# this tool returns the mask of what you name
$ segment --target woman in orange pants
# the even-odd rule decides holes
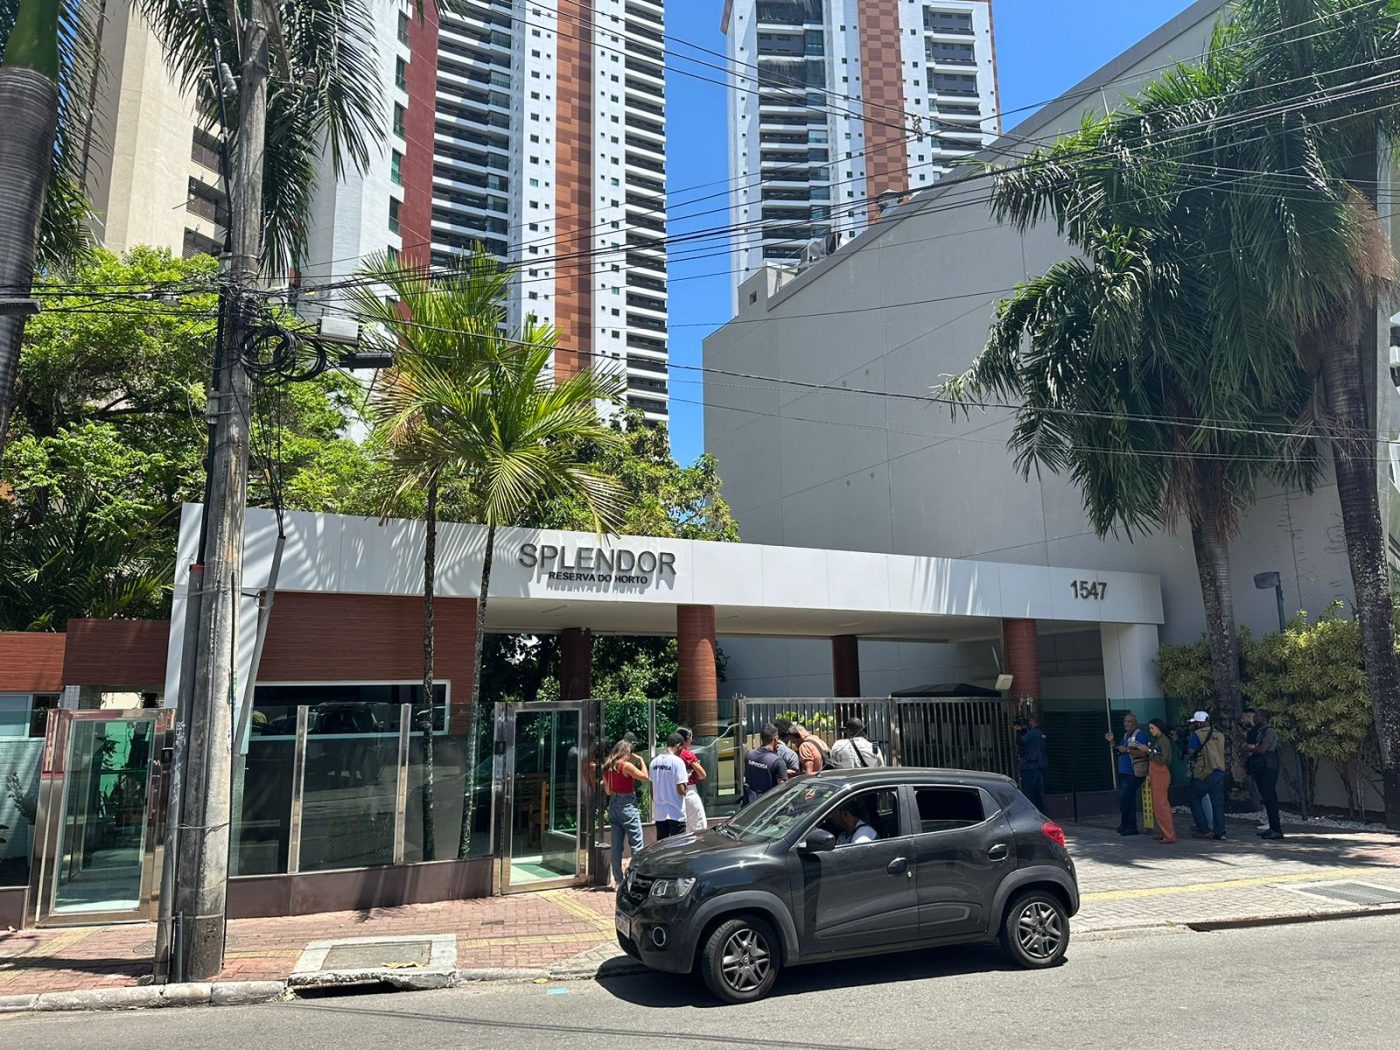
[[[1146,751],[1149,762],[1150,787],[1153,805],[1154,820],[1160,832],[1159,842],[1169,844],[1177,841],[1169,794],[1171,782],[1171,765],[1173,757],[1173,744],[1166,725],[1162,719],[1154,718],[1148,723],[1149,741]]]

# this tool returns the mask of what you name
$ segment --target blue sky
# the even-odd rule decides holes
[[[993,0],[1001,101],[1008,131],[1042,104],[1072,86],[1188,6],[1190,0]],[[727,116],[725,91],[720,71],[674,58],[669,65],[696,73],[696,77],[668,71],[668,174],[670,205],[668,236],[724,226],[729,222],[722,193],[727,189]],[[726,241],[679,246],[680,254],[705,257],[670,262],[671,438],[676,459],[687,464],[703,451],[701,372],[681,366],[700,365],[702,338],[727,320],[730,309],[730,266]],[[667,5],[667,33],[697,46],[724,53],[726,42],[718,27],[723,0],[682,0]],[[696,54],[705,63],[724,64],[712,55]],[[690,54],[673,39],[668,46]]]

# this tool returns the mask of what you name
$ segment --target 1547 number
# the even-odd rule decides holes
[[[1082,600],[1103,600],[1106,598],[1107,582],[1095,582],[1079,580],[1071,582],[1071,589],[1076,598]]]

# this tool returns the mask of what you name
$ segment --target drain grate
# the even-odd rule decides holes
[[[1400,890],[1377,886],[1356,882],[1341,882],[1336,883],[1294,887],[1304,892],[1347,903],[1364,906],[1369,905],[1400,904]]]

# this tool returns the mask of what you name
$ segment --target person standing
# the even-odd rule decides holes
[[[1267,814],[1268,830],[1259,832],[1261,838],[1277,840],[1285,837],[1281,829],[1277,792],[1277,783],[1280,771],[1279,738],[1277,731],[1271,724],[1271,712],[1265,709],[1258,709],[1253,713],[1254,731],[1243,748],[1247,756],[1246,769],[1256,785]]]
[[[1016,732],[1022,793],[1042,814],[1045,808],[1044,795],[1044,783],[1047,766],[1046,740],[1035,716],[1017,717],[1013,723]]]
[[[678,785],[678,790],[681,794],[685,819],[685,829],[687,833],[693,834],[707,829],[707,816],[696,786],[685,783]]]
[[[658,841],[684,832],[685,818],[681,794],[676,788],[688,781],[688,772],[684,763],[677,753],[683,743],[683,737],[678,733],[672,733],[667,739],[665,747],[652,759],[649,772],[652,784],[653,812]]]
[[[824,741],[810,732],[802,724],[792,723],[788,733],[788,741],[790,746],[794,745],[799,761],[799,773],[805,775],[817,773],[830,766],[830,751]]]
[[[1196,837],[1212,837],[1217,840],[1226,839],[1225,806],[1225,735],[1211,726],[1208,712],[1199,709],[1192,717],[1193,732],[1188,741],[1188,758],[1191,770],[1191,805]],[[1211,806],[1211,821],[1208,827],[1203,803],[1208,798]]]
[[[636,791],[636,785],[649,779],[647,771],[634,754],[631,742],[624,738],[618,742],[604,761],[602,768],[605,791],[609,797],[608,806],[613,887],[621,883],[623,875],[622,861],[625,837],[630,846],[633,858],[642,850],[644,842],[641,817]]]
[[[745,782],[744,802],[747,806],[787,779],[789,775],[786,765],[777,753],[778,729],[774,724],[766,724],[760,730],[760,745],[747,752],[745,762]]]
[[[1177,841],[1170,798],[1171,766],[1174,756],[1173,743],[1166,723],[1160,718],[1152,718],[1148,724],[1149,741],[1144,750],[1148,760],[1149,784],[1152,798],[1154,821],[1160,832],[1158,840],[1164,844],[1170,844]]]
[[[699,828],[703,829],[708,826],[702,797],[698,787],[699,783],[707,778],[707,771],[697,755],[691,748],[693,733],[689,728],[682,726],[675,731],[682,737],[682,744],[677,753],[688,770],[687,791],[683,793],[683,806],[685,813],[687,831],[696,830],[692,826],[693,811],[698,811]]]
[[[788,746],[786,741],[793,724],[791,719],[779,718],[772,723],[779,733],[778,738],[777,753],[782,760],[789,776],[795,776],[801,773],[800,761],[797,752]]]
[[[859,718],[853,717],[847,719],[844,724],[844,737],[836,742],[831,749],[831,760],[836,767],[849,769],[883,767],[886,763],[878,747],[865,736],[866,728],[865,723]]]
[[[1116,765],[1119,781],[1120,823],[1118,833],[1123,836],[1139,835],[1137,819],[1142,784],[1146,777],[1148,764],[1145,755],[1133,752],[1134,745],[1147,745],[1148,735],[1142,731],[1135,715],[1129,712],[1123,719],[1124,735],[1121,741],[1116,743],[1112,732],[1105,733],[1105,738],[1113,747],[1117,755]]]

